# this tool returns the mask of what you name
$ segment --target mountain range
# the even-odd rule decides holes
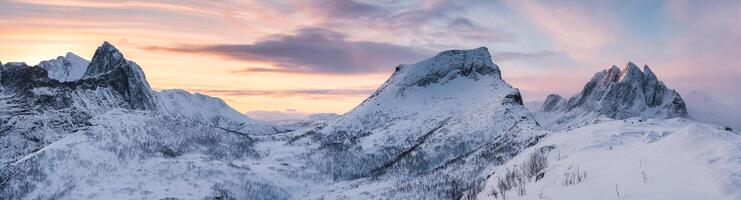
[[[152,91],[141,68],[106,41],[97,49],[90,62],[71,53],[32,67],[22,63],[4,63],[0,68],[0,144],[0,199],[741,199],[740,136],[730,128],[694,121],[692,105],[688,107],[680,94],[666,86],[647,65],[642,70],[630,62],[622,70],[615,66],[595,74],[579,93],[568,99],[550,94],[537,111],[526,108],[519,90],[502,79],[502,69],[494,63],[487,48],[444,51],[419,63],[398,65],[387,81],[355,108],[341,115],[324,114],[294,123],[276,124],[256,121],[235,110],[218,98],[180,90]]]

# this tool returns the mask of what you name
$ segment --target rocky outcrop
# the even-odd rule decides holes
[[[122,96],[128,107],[132,109],[143,110],[155,110],[157,103],[151,89],[142,70],[136,63],[126,60],[121,52],[108,42],[104,42],[96,51],[91,62],[82,78],[82,84],[94,87],[111,87]]]
[[[642,72],[634,63],[628,63],[623,71],[616,66],[609,69],[596,73],[590,81],[586,84],[581,92],[567,100],[557,95],[549,95],[542,107],[544,112],[561,112],[573,115],[596,115],[605,116],[616,119],[624,119],[634,117],[669,118],[689,116],[685,104],[681,96],[674,90],[670,89],[662,83],[647,65]]]
[[[560,95],[556,94],[550,94],[543,103],[541,107],[541,110],[547,112],[553,111],[561,109],[566,101]]]

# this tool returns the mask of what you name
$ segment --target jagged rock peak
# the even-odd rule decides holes
[[[545,101],[541,107],[541,110],[547,112],[557,110],[561,108],[564,102],[564,100],[560,95],[556,94],[552,94],[548,95]]]
[[[653,81],[658,82],[658,78],[655,74],[650,68],[648,65],[644,65],[643,71],[644,73],[644,77],[645,81]]]
[[[97,48],[92,60],[85,73],[84,78],[92,77],[109,72],[116,67],[123,65],[127,62],[122,53],[115,47],[111,44],[109,42],[105,41],[101,46]]]
[[[501,77],[499,67],[492,62],[491,56],[486,46],[473,49],[465,50],[447,50],[440,53],[433,57],[415,64],[409,65],[401,65],[397,67],[394,75],[399,75],[403,76],[404,84],[411,85],[425,86],[445,80],[449,80],[458,77],[465,77],[477,80],[482,76],[491,76],[500,79]]]
[[[88,66],[81,80],[99,82],[99,81],[106,82],[116,90],[120,94],[123,96],[125,101],[129,103],[132,109],[147,109],[145,110],[155,109],[156,105],[155,96],[148,83],[142,69],[134,62],[126,60],[121,52],[108,42],[104,42],[101,46],[97,48],[92,60]]]
[[[635,64],[629,61],[625,68],[622,72],[620,78],[621,81],[625,81],[627,79],[628,81],[635,80],[642,80],[644,75],[642,71]]]
[[[544,111],[556,111],[569,112],[576,111],[590,113],[595,113],[613,118],[621,119],[639,116],[662,118],[684,117],[688,116],[684,102],[679,94],[675,91],[665,86],[648,66],[644,66],[643,71],[630,61],[622,71],[617,66],[613,66],[609,69],[603,70],[595,74],[591,80],[586,84],[580,93],[570,98],[568,102],[564,102],[556,96],[549,96],[542,106]]]

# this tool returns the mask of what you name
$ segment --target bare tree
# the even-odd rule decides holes
[[[579,166],[576,167],[570,166],[564,174],[564,179],[562,185],[565,186],[581,183],[587,176],[587,175],[586,171],[582,171]]]

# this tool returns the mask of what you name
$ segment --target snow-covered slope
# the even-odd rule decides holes
[[[156,94],[160,101],[158,106],[161,111],[192,120],[204,122],[214,126],[256,135],[269,134],[276,133],[278,130],[273,126],[255,121],[245,115],[240,113],[229,106],[221,99],[197,93],[193,94],[183,90],[173,89],[169,90],[163,90]]]
[[[32,67],[22,63],[6,63],[0,67],[0,107],[4,108],[0,113],[0,145],[5,150],[0,153],[0,163],[4,164],[43,147],[66,136],[90,126],[89,120],[97,115],[116,109],[147,110],[157,113],[191,117],[205,124],[239,131],[248,128],[250,133],[261,134],[275,133],[276,131],[269,126],[257,123],[229,108],[218,100],[202,101],[185,101],[177,103],[172,102],[172,95],[163,95],[166,101],[160,101],[157,93],[150,88],[140,67],[133,62],[126,60],[120,52],[110,44],[106,42],[96,50],[92,61],[83,76],[78,80],[63,82],[49,78],[47,68],[60,67],[54,64],[77,59],[71,54],[54,61],[48,61],[41,65]],[[197,115],[192,109],[177,109],[184,107],[198,107],[201,115]],[[203,97],[191,97],[191,99],[207,99]]]
[[[643,121],[637,118],[610,121],[566,131],[551,133],[534,146],[529,148],[494,171],[486,183],[476,189],[478,199],[570,199],[574,200],[611,199],[740,199],[741,165],[741,136],[737,133],[723,130],[720,126],[699,123],[680,118],[664,120],[654,119]]]
[[[85,73],[90,62],[70,52],[69,52],[64,56],[59,56],[58,58],[50,60],[40,62],[38,66],[45,69],[47,71],[49,78],[63,82],[67,82],[79,80]]]
[[[683,99],[676,91],[668,88],[657,77],[647,65],[642,72],[634,63],[628,63],[625,69],[621,70],[615,66],[597,73],[593,77],[584,87],[582,91],[567,100],[557,94],[548,95],[541,108],[544,113],[537,115],[538,121],[550,128],[559,129],[574,126],[599,117],[606,117],[616,119],[624,119],[634,117],[663,118],[688,117],[687,110]]]
[[[502,80],[498,66],[492,63],[488,50],[484,47],[470,50],[449,50],[416,64],[398,66],[392,76],[374,93],[358,106],[340,117],[315,128],[298,132],[290,142],[294,145],[306,145],[310,148],[308,164],[338,180],[353,180],[367,178],[377,179],[374,184],[386,183],[377,192],[383,197],[358,194],[368,188],[342,188],[321,197],[333,199],[353,194],[355,199],[395,198],[431,199],[450,198],[445,190],[452,180],[465,187],[485,176],[481,172],[502,162],[522,148],[535,141],[542,132],[523,105],[519,91]],[[460,177],[454,181],[451,177]]]
[[[90,119],[91,126],[70,135],[18,160],[0,171],[0,199],[164,199],[168,198],[183,199],[217,199],[232,196],[238,196],[248,199],[287,199],[288,192],[255,175],[256,171],[247,165],[261,156],[254,148],[255,141],[249,135],[210,126],[204,126],[198,121],[190,121],[149,111],[137,111],[125,109],[115,109]]]

